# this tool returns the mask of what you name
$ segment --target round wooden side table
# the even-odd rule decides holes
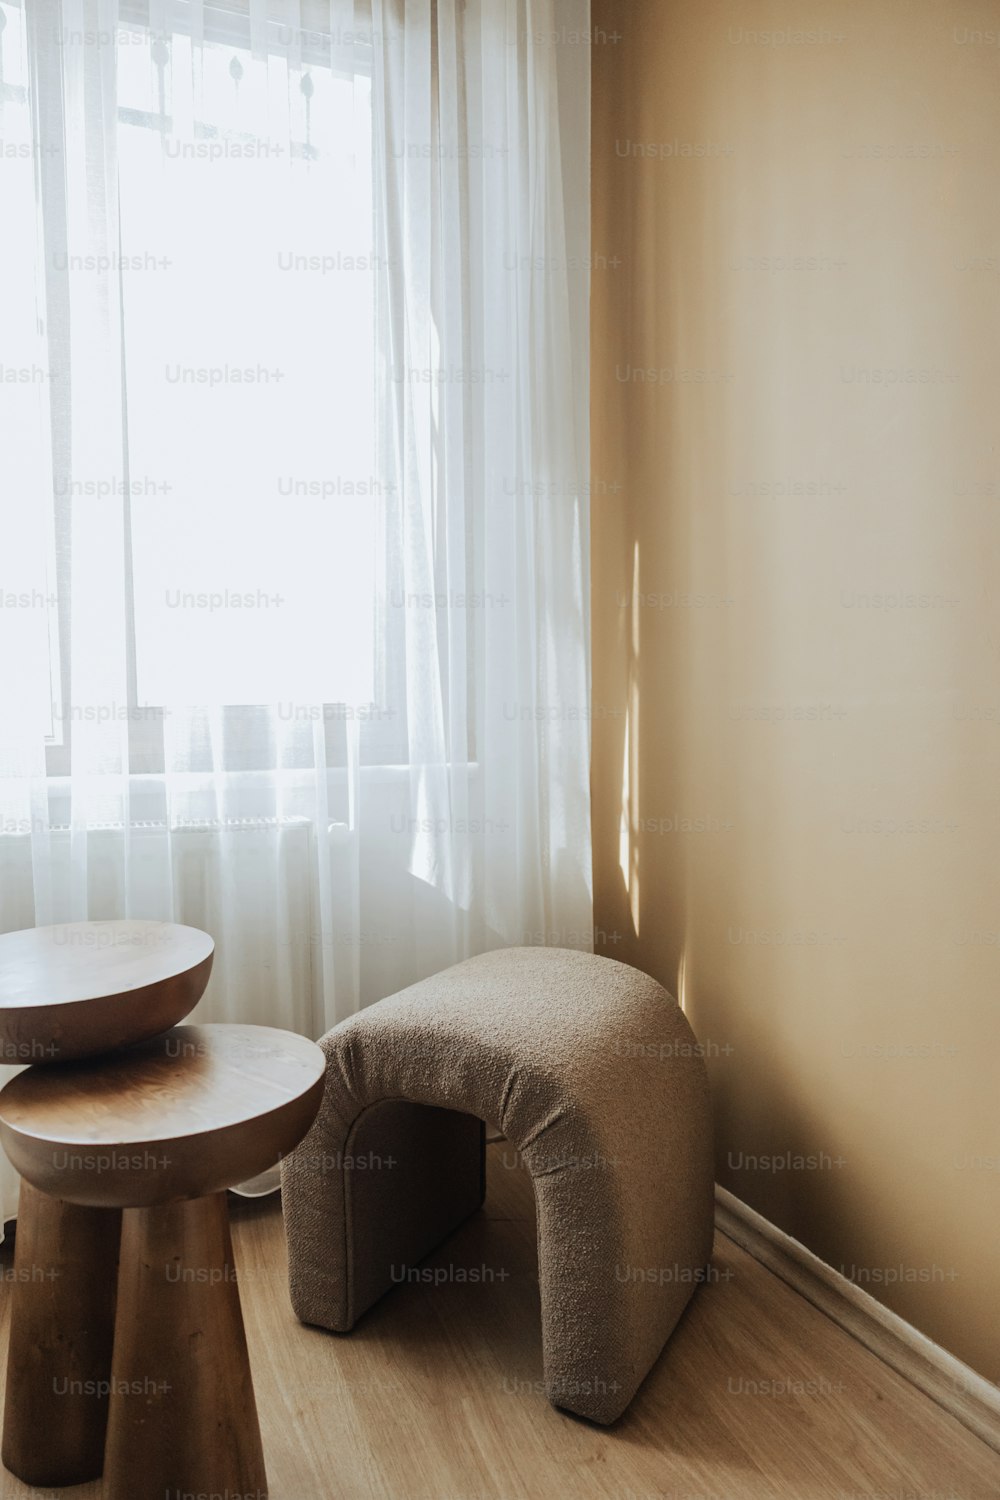
[[[18,1280],[19,1268],[68,1267],[80,1287],[106,1281],[111,1222],[122,1224],[113,1353],[99,1380],[110,1393],[103,1461],[105,1500],[127,1500],[176,1492],[266,1496],[266,1478],[228,1223],[225,1189],[270,1167],[299,1142],[314,1120],[324,1087],[325,1057],[318,1045],[292,1033],[253,1025],[180,1026],[114,1055],[22,1072],[0,1092],[0,1141],[30,1188],[28,1204],[38,1226],[16,1240],[14,1295],[31,1282]],[[5,1412],[4,1464],[32,1484],[64,1484],[95,1476],[84,1441],[70,1477],[78,1425],[68,1432],[64,1397],[35,1383],[33,1408],[15,1399]],[[106,1233],[86,1231],[61,1216],[68,1204],[103,1221]],[[61,1451],[61,1477],[38,1478],[54,1433]],[[32,1309],[19,1348],[29,1360]],[[54,1323],[43,1315],[39,1337],[51,1336]]]
[[[2,1449],[3,1463],[27,1482],[39,1486],[82,1482],[102,1473],[107,1407],[106,1384],[111,1361],[121,1212],[86,1208],[40,1192],[24,1179],[19,1204]],[[54,1064],[109,1051],[161,1033],[189,1014],[203,994],[212,968],[215,944],[209,935],[188,925],[126,919],[59,924],[0,935],[0,1061],[13,1064]],[[40,1415],[51,1413],[58,1420],[42,1421]]]
[[[128,919],[60,924],[0,934],[0,1062],[34,1064],[65,1061],[108,1052],[163,1032],[186,1017],[202,997],[213,965],[214,943],[209,935],[192,927],[164,922]]]

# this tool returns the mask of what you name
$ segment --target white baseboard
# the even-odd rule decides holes
[[[716,1227],[793,1288],[869,1350],[1000,1453],[1000,1388],[982,1377],[931,1340],[722,1187],[716,1186]]]

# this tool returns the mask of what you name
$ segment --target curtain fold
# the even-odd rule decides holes
[[[584,5],[558,0],[256,0],[216,7],[207,0],[3,0],[3,272],[23,293],[0,309],[0,432],[7,478],[0,514],[0,929],[123,915],[190,922],[216,937],[216,969],[195,1018],[268,1022],[317,1036],[354,1010],[469,954],[512,943],[592,947],[589,812],[587,380],[589,62]],[[2,1162],[0,1207],[13,1212],[15,1178]]]

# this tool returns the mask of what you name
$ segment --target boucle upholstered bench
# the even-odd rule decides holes
[[[485,1121],[520,1151],[533,1180],[536,1202],[545,1391],[554,1405],[605,1424],[620,1416],[657,1357],[701,1277],[712,1250],[713,1173],[706,1069],[689,1024],[673,998],[651,978],[619,962],[571,950],[514,948],[472,958],[365,1009],[331,1030],[320,1042],[328,1060],[324,1099],[313,1129],[282,1165],[282,1180],[293,1308],[301,1321],[345,1333],[393,1284],[392,1267],[415,1265],[483,1203]],[[364,1169],[392,1159],[392,1170]]]

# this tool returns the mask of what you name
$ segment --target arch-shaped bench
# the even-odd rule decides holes
[[[393,1284],[392,1267],[415,1265],[481,1205],[484,1195],[484,1120],[518,1148],[532,1177],[536,1196],[545,1388],[552,1404],[605,1424],[620,1416],[663,1347],[708,1263],[712,1243],[713,1177],[708,1091],[705,1064],[688,1022],[673,998],[651,978],[619,962],[571,950],[515,947],[472,958],[361,1011],[333,1029],[320,1041],[328,1060],[324,1098],[314,1127],[281,1167],[293,1308],[301,1321],[344,1333]]]

